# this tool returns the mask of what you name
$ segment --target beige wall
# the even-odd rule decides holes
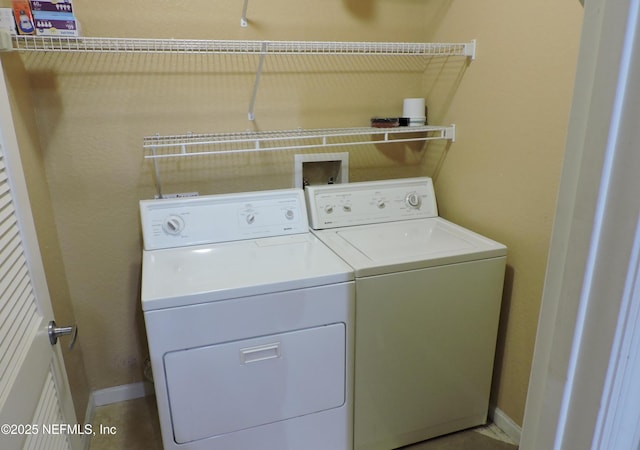
[[[91,54],[22,54],[13,71],[28,75],[39,140],[69,294],[80,330],[84,362],[90,390],[140,381],[147,348],[139,302],[141,248],[137,201],[155,194],[151,165],[142,159],[142,136],[175,133],[364,126],[373,115],[400,115],[403,97],[426,96],[431,122],[456,123],[459,137],[454,144],[432,143],[423,150],[403,146],[350,148],[351,180],[434,175],[441,213],[509,245],[509,269],[493,397],[500,408],[521,424],[549,236],[564,140],[582,10],[577,1],[519,2],[352,0],[249,2],[250,27],[239,27],[242,1],[210,1],[172,2],[112,0],[106,9],[85,0],[74,1],[86,36],[230,39],[385,41],[478,41],[478,59],[470,64],[458,58],[432,61],[424,67],[412,59],[337,57],[280,57],[267,59],[256,102],[256,120],[250,123],[246,116],[258,59],[250,56]],[[293,153],[281,152],[211,157],[162,164],[164,192],[198,191],[208,193],[288,187],[292,184]]]
[[[445,123],[454,122],[459,126],[458,139],[448,153],[436,180],[436,187],[442,215],[505,243],[509,247],[508,267],[492,400],[518,424],[522,422],[555,203],[564,149],[582,17],[582,6],[576,1],[506,2],[493,0],[480,2],[453,2],[436,35],[437,39],[446,40],[465,33],[478,39],[478,58],[468,69],[442,119]]]

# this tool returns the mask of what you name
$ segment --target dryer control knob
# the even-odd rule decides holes
[[[248,213],[245,219],[247,223],[248,224],[250,225],[254,223],[256,218],[254,213]]]
[[[293,220],[294,216],[294,214],[293,210],[288,209],[285,214],[286,219],[291,220]]]
[[[384,200],[380,199],[381,200],[377,200],[376,204],[379,209],[384,209],[386,206],[386,204]]]
[[[406,196],[405,201],[408,206],[412,208],[419,208],[421,204],[421,200],[418,194],[414,192],[413,192],[411,193],[410,193]]]
[[[185,224],[183,218],[177,215],[171,215],[167,217],[162,225],[163,231],[168,234],[175,236],[180,234],[184,230]]]
[[[326,205],[324,208],[325,213],[330,214],[334,212],[334,207],[331,205]]]

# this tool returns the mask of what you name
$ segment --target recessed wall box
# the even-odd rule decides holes
[[[341,153],[299,154],[295,155],[294,164],[294,186],[300,188],[309,185],[330,184],[347,183],[349,169],[348,165],[349,155],[346,151]]]

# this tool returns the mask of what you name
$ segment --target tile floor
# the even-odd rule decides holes
[[[96,434],[91,440],[89,450],[162,450],[162,444],[155,401],[155,397],[149,396],[142,398],[104,406],[97,408],[93,422],[93,430],[99,430],[100,424],[104,427],[115,427],[116,435]],[[498,428],[494,424],[485,426],[426,441],[405,447],[401,450],[517,450],[517,446]]]

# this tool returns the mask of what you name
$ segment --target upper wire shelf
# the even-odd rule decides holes
[[[364,127],[329,129],[304,129],[276,131],[224,133],[206,134],[192,134],[165,136],[158,135],[145,137],[143,141],[144,158],[156,160],[166,158],[207,155],[223,153],[239,153],[260,151],[297,150],[404,142],[414,142],[443,139],[455,141],[455,125],[447,126],[424,126],[381,128]]]
[[[37,36],[20,35],[12,37],[13,50],[23,51],[70,52],[103,52],[110,53],[125,52],[159,53],[264,54],[283,54],[288,55],[309,54],[382,55],[427,56],[463,56],[475,59],[475,40],[467,43],[427,43],[387,42],[341,42],[319,41],[269,41],[247,40],[199,40],[120,38],[74,37]]]
[[[154,39],[44,36],[32,36],[24,35],[12,36],[10,41],[0,33],[0,51],[15,50],[29,52],[121,53],[186,54],[253,54],[258,56],[258,63],[247,115],[249,120],[255,120],[254,110],[265,57],[269,55],[325,55],[370,56],[439,57],[462,56],[474,61],[476,52],[476,40],[464,43],[366,42],[304,41],[213,40]]]

